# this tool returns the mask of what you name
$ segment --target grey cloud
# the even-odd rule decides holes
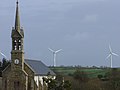
[[[65,40],[72,41],[85,41],[90,39],[91,37],[90,33],[86,32],[81,32],[83,33],[78,32],[74,34],[69,35],[71,34],[69,34],[65,36]]]
[[[93,23],[97,22],[98,16],[99,15],[93,14],[91,15],[87,15],[83,18],[82,22],[85,23]]]
[[[34,58],[36,58],[41,60],[46,63],[44,64],[51,65],[52,63],[52,57],[47,48],[50,47],[54,49],[57,49],[62,48],[63,50],[59,55],[57,60],[59,61],[58,65],[77,65],[75,64],[84,65],[99,65],[97,66],[105,65],[109,66],[109,65],[105,59],[109,52],[108,51],[108,45],[110,41],[112,44],[113,49],[119,54],[120,54],[120,39],[119,41],[120,35],[119,36],[120,30],[120,20],[119,16],[120,16],[119,10],[120,6],[120,0],[23,0],[25,1],[20,1],[20,10],[21,24],[24,28],[25,32],[25,57]],[[7,0],[8,2],[2,0],[0,4],[0,14],[1,18],[0,22],[1,24],[0,31],[1,29],[0,36],[0,43],[1,41],[0,48],[7,57],[10,57],[11,45],[11,38],[10,36],[11,32],[11,28],[14,24],[15,5],[15,1],[13,0]],[[120,62],[119,58],[114,58],[119,62],[114,62],[114,66],[120,66],[119,64]]]

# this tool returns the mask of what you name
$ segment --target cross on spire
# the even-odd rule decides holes
[[[18,4],[18,0],[17,1],[16,3]]]

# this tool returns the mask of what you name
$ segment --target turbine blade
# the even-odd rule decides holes
[[[0,53],[3,57],[7,59],[6,55],[4,55],[1,51]]]
[[[109,43],[109,49],[112,54],[112,49]]]
[[[51,50],[49,51],[56,52],[50,48],[47,49]]]
[[[60,49],[56,51],[54,52],[57,53],[61,51],[63,49]]]
[[[114,53],[112,53],[112,55],[119,56],[118,54]]]
[[[107,59],[112,55],[110,54],[105,58]]]

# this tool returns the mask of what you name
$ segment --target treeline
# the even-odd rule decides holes
[[[111,67],[103,66],[82,66],[78,65],[72,66],[66,66],[62,65],[60,66],[55,66],[57,67],[51,66],[48,67],[56,69],[54,68],[74,68],[87,69],[107,69]]]

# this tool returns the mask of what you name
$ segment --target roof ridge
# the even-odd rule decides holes
[[[37,59],[32,60],[34,59],[24,59],[26,60],[37,61],[42,61]]]

